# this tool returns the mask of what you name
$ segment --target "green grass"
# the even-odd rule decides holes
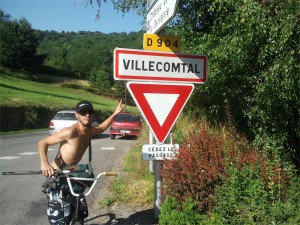
[[[154,175],[149,172],[149,161],[144,161],[142,158],[142,145],[148,142],[148,129],[144,125],[142,132],[135,145],[131,149],[124,157],[121,170],[123,171],[118,178],[114,181],[110,187],[110,195],[99,201],[99,206],[104,208],[111,205],[115,203],[122,203],[134,205],[152,206],[154,199]]]
[[[59,82],[49,82],[50,77],[43,75],[37,76],[19,72],[13,72],[6,70],[1,70],[0,85],[0,91],[1,99],[0,106],[40,106],[47,107],[51,109],[73,109],[78,101],[83,100],[87,100],[91,102],[96,110],[109,111],[113,111],[117,105],[119,101],[96,95],[88,91],[87,83],[80,80],[70,79],[68,78],[59,80]],[[134,107],[126,106],[127,110],[135,113],[139,111]],[[48,83],[45,83],[45,76],[47,79]],[[76,87],[75,89],[68,87]]]

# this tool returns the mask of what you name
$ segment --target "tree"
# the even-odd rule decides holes
[[[36,52],[37,47],[39,43],[37,36],[35,32],[31,27],[30,23],[24,18],[17,20],[10,20],[10,17],[0,10],[1,17],[0,26],[0,54],[1,56],[0,61],[0,65],[12,68],[27,68],[35,66],[37,64],[41,64],[41,60],[37,57]]]
[[[95,88],[98,94],[101,95],[109,94],[111,92],[111,88],[113,84],[113,80],[109,77],[113,77],[109,74],[106,72],[102,70],[94,70],[96,71],[92,71],[90,75],[90,79],[89,79],[91,83],[93,88]]]
[[[192,100],[192,104],[194,111],[202,108],[206,115],[212,115],[213,120],[222,121],[226,119],[224,107],[229,105],[234,121],[241,130],[247,133],[249,138],[268,155],[277,155],[282,159],[299,163],[299,140],[300,136],[299,129],[300,125],[299,84],[299,14],[297,14],[297,4],[295,0],[284,1],[254,1],[250,0],[242,1],[226,0],[228,1],[189,1],[179,9],[180,20],[174,22],[180,29],[180,33],[187,42],[186,49],[194,53],[204,53],[208,55],[209,63],[209,79],[206,85],[198,86]],[[188,4],[192,4],[190,8],[195,9],[195,12],[188,12],[184,9]]]

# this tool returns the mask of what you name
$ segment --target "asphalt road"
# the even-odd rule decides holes
[[[5,225],[15,225],[19,224],[36,225],[40,225],[49,224],[46,212],[47,205],[46,196],[42,191],[41,186],[45,179],[42,175],[0,175],[0,224]],[[48,135],[47,131],[15,135],[4,135],[0,137],[0,172],[11,171],[36,171],[40,170],[40,164],[37,152],[37,144],[39,140]],[[121,157],[128,151],[135,141],[122,138],[117,138],[114,140],[110,140],[109,136],[106,132],[92,139],[93,161],[94,172],[110,171],[116,167],[116,163],[119,162]],[[96,198],[105,183],[105,178],[100,180],[89,199],[88,204]],[[48,158],[52,160],[55,156],[58,150],[58,144],[49,148]],[[88,152],[87,150],[81,162],[84,163],[88,161]]]

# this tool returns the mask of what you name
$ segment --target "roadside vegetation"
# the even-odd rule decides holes
[[[300,207],[299,196],[300,181],[295,167],[290,164],[281,161],[279,155],[269,157],[250,143],[243,134],[237,132],[233,125],[229,114],[228,123],[221,126],[212,125],[205,119],[196,119],[192,117],[185,117],[180,120],[173,135],[175,143],[179,141],[181,147],[177,156],[174,160],[165,160],[161,171],[164,183],[163,193],[164,201],[159,219],[160,224],[269,224],[300,224]]]
[[[149,129],[147,129],[147,126],[144,126],[135,146],[133,147],[123,159],[122,165],[120,169],[121,170],[121,174],[112,184],[110,188],[110,195],[99,202],[99,206],[106,207],[115,203],[123,203],[135,205],[148,206],[153,206],[154,184],[154,179],[153,174],[149,172],[149,161],[143,161],[141,149],[143,144],[149,143],[148,136],[149,138]]]
[[[193,224],[207,224],[211,225],[220,224],[299,224],[300,220],[300,182],[296,168],[289,164],[282,163],[278,155],[269,158],[260,150],[255,148],[243,135],[238,133],[230,122],[221,126],[212,125],[206,119],[187,116],[181,116],[177,122],[173,134],[173,143],[178,143],[180,147],[178,154],[173,160],[164,160],[161,169],[161,174],[163,178],[162,198],[163,202],[159,218],[159,224],[176,224],[180,225]],[[154,175],[149,172],[149,162],[142,160],[141,148],[143,144],[148,143],[148,130],[144,129],[136,145],[125,157],[122,169],[123,174],[110,187],[110,195],[98,203],[103,207],[118,203],[123,203],[135,205],[141,205],[150,207],[154,205]]]

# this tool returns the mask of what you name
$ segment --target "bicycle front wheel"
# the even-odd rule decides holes
[[[69,224],[70,225],[83,225],[84,223],[84,219],[79,217],[79,218],[74,215],[71,220]]]

